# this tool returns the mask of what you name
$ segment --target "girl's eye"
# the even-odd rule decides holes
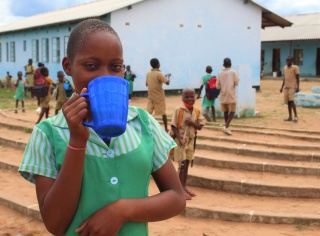
[[[97,68],[97,65],[95,64],[85,64],[84,66],[89,69],[93,70]]]
[[[110,66],[112,70],[119,71],[123,69],[123,64],[114,64]]]

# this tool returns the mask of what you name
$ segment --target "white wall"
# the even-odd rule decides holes
[[[170,86],[164,86],[165,89],[180,89],[187,86],[198,87],[201,76],[205,73],[206,65],[222,64],[224,57],[230,57],[233,64],[247,65],[251,77],[246,79],[253,86],[260,86],[260,44],[261,10],[250,4],[244,4],[242,0],[169,0],[149,0],[132,6],[130,10],[126,8],[113,13],[111,17],[111,24],[119,34],[123,44],[124,50],[125,64],[130,64],[137,77],[134,87],[135,91],[141,91],[146,90],[145,83],[145,74],[150,68],[149,60],[156,56],[160,61],[163,73],[172,72],[172,78]],[[217,74],[218,70],[212,73]],[[127,21],[131,25],[126,25]]]

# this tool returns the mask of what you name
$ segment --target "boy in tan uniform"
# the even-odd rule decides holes
[[[58,114],[59,110],[61,109],[64,104],[68,99],[64,86],[67,79],[65,79],[63,71],[58,71],[57,75],[58,79],[57,88],[56,103],[55,114]]]
[[[281,89],[280,88],[280,93],[282,93],[284,87],[284,100],[288,105],[288,109],[289,117],[283,121],[291,121],[298,122],[297,112],[296,110],[296,106],[294,102],[295,93],[300,91],[299,90],[299,74],[300,74],[298,66],[292,64],[293,57],[289,56],[288,56],[286,60],[286,64],[287,64],[283,69],[283,73],[284,77]],[[292,109],[294,112],[294,119],[292,119]]]
[[[205,125],[206,121],[204,117],[199,110],[193,106],[195,102],[195,90],[192,88],[185,88],[182,92],[182,98],[183,104],[179,107],[175,109],[172,119],[171,126],[171,135],[174,135],[176,144],[177,143],[178,147],[174,151],[174,161],[179,161],[179,178],[183,188],[184,188],[186,200],[191,200],[191,197],[195,197],[197,195],[189,190],[186,186],[188,171],[189,163],[194,159],[195,145],[196,130],[201,130],[204,125]],[[180,117],[183,111],[182,120]]]
[[[26,74],[26,77],[28,88],[31,94],[31,97],[33,97],[32,91],[34,86],[34,76],[36,68],[32,65],[33,61],[34,60],[30,59],[28,60],[28,64],[24,66]]]
[[[152,114],[154,110],[155,111],[155,115],[162,115],[164,125],[166,132],[168,132],[167,123],[166,107],[165,98],[165,94],[161,84],[165,83],[165,84],[169,85],[170,81],[170,78],[171,74],[168,74],[167,78],[159,69],[160,67],[160,63],[157,58],[153,58],[150,62],[152,69],[147,73],[146,78],[146,85],[148,88],[148,97],[147,110],[149,114]]]
[[[230,58],[225,58],[224,61],[223,65],[225,68],[219,72],[218,77],[217,84],[217,88],[220,89],[220,93],[219,97],[220,103],[220,109],[224,114],[225,125],[223,129],[226,134],[231,135],[232,135],[232,132],[229,126],[231,122],[234,117],[236,110],[236,86],[237,86],[239,82],[239,78],[236,72],[237,71],[232,70],[231,67],[232,63]]]

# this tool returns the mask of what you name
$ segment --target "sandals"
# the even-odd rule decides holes
[[[296,123],[298,122],[298,117],[294,117],[293,122]]]
[[[285,119],[283,120],[285,121],[292,121],[292,118],[287,118]]]

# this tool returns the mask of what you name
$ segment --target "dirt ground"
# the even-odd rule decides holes
[[[320,228],[314,226],[292,225],[277,225],[257,224],[230,222],[211,220],[186,218],[181,216],[178,216],[168,220],[149,224],[150,235],[153,236],[213,236],[246,236],[250,235],[265,236],[311,236],[320,235]],[[258,126],[263,126],[275,128],[296,129],[311,130],[320,131],[320,126],[318,125],[320,118],[320,109],[314,109],[298,107],[299,123],[285,122],[282,120],[287,117],[287,108],[283,103],[283,95],[278,92],[282,82],[279,80],[261,80],[261,91],[256,94],[256,111],[259,111],[259,116],[254,118],[233,119],[232,124],[242,124]],[[50,235],[46,230],[42,222],[37,221],[16,212],[10,209],[0,205],[0,236],[5,235],[9,236],[26,235]],[[36,104],[34,100],[27,99],[26,103],[30,109],[25,113],[14,114],[12,109],[3,109],[7,114],[22,119],[29,119],[31,124],[36,121],[38,115],[34,111]],[[181,104],[181,100],[180,96],[167,96],[167,113],[171,114],[174,108]],[[311,92],[311,86],[320,86],[320,81],[301,81],[301,92]],[[138,106],[146,108],[146,98],[134,97],[130,105]],[[201,98],[195,102],[197,107],[201,108]],[[217,122],[222,123],[224,119],[218,118]],[[50,109],[52,114],[54,109]]]

